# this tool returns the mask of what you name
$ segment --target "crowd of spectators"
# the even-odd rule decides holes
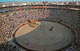
[[[11,40],[13,32],[14,29],[19,25],[27,21],[27,19],[32,20],[42,20],[40,19],[45,20],[49,20],[63,23],[71,27],[76,33],[79,38],[80,34],[79,36],[80,31],[79,33],[80,29],[80,19],[79,15],[80,17],[80,12],[78,11],[65,10],[51,9],[31,9],[27,10],[23,9],[25,10],[19,10],[6,12],[0,13],[1,17],[0,15],[0,35],[1,33],[0,38],[0,44],[9,41],[7,40]],[[80,50],[79,47],[80,46],[74,46],[78,48],[78,50]],[[80,45],[79,40],[78,43],[75,45]],[[70,49],[72,48],[67,48]]]

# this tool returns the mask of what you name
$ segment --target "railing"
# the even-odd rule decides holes
[[[80,10],[80,8],[77,8],[73,7],[75,8],[71,7],[65,7],[55,6],[51,6],[47,5],[49,6],[32,6],[20,7],[13,9],[5,9],[0,11],[0,12],[4,12],[16,10],[29,9],[46,9],[44,8],[49,9],[58,9],[71,10]]]

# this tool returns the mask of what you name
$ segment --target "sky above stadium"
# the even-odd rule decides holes
[[[48,1],[80,1],[80,0],[0,0],[0,2],[37,2]]]

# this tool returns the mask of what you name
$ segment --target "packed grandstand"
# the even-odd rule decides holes
[[[76,11],[78,10],[64,9],[58,9],[58,7],[54,9],[54,7],[51,7],[47,6],[49,7],[44,6],[40,6],[39,8],[39,6],[35,7],[27,7],[23,6],[25,7],[13,7],[1,8],[0,11],[0,35],[1,33],[0,38],[0,51],[27,51],[18,46],[12,41],[13,37],[13,32],[16,27],[21,24],[27,21],[28,20],[44,20],[42,21],[46,20],[58,22],[65,24],[65,25],[70,27],[75,33],[76,39],[74,43],[75,44],[73,44],[70,46],[63,49],[58,50],[61,51],[80,51],[80,40],[79,42],[80,38],[80,34],[79,36],[80,32],[80,10]],[[43,51],[45,51],[44,49]],[[27,9],[24,9],[25,8]],[[33,8],[35,9],[32,9]],[[48,8],[50,9],[47,9]]]

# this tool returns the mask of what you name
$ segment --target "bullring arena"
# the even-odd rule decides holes
[[[80,34],[79,36],[80,32],[80,10],[78,10],[72,9],[72,10],[68,8],[59,8],[61,6],[56,7],[58,8],[55,7],[50,7],[50,8],[46,6],[36,6],[38,7],[33,6],[29,7],[23,6],[21,7],[18,6],[14,7],[7,7],[1,8],[0,13],[0,51],[80,51]],[[23,9],[26,8],[28,9]]]

